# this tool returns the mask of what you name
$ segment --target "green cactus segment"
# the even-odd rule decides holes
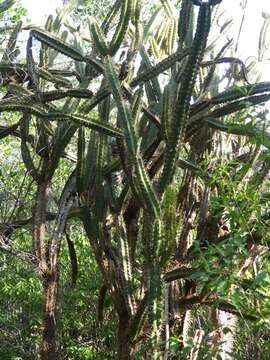
[[[49,63],[49,48],[46,44],[42,43],[40,53],[40,67],[44,66],[47,67]],[[48,16],[45,26],[45,30],[49,32],[52,31],[53,19],[53,18],[52,15]]]
[[[49,15],[46,21],[45,28],[45,30],[49,32],[53,31],[53,16],[51,15]]]
[[[234,86],[223,92],[219,94],[211,99],[197,103],[192,106],[192,116],[200,116],[200,113],[205,114],[208,110],[217,105],[226,104],[228,101],[228,105],[230,108],[233,100],[242,99],[241,101],[249,101],[252,95],[261,94],[262,97],[267,96],[270,92],[270,82],[261,82],[261,83],[245,85],[246,86],[236,87]]]
[[[154,233],[153,252],[155,255],[156,262],[159,264],[160,258],[162,255],[162,254],[164,247],[164,232],[162,220],[158,219],[156,219],[155,222]]]
[[[106,44],[104,35],[102,30],[95,21],[92,21],[91,26],[90,24],[90,29],[92,37],[92,38],[97,49],[101,56],[105,56],[108,55],[108,49]]]
[[[149,305],[149,322],[152,326],[150,338],[151,342],[151,346],[153,349],[153,359],[158,360],[162,357],[159,350],[160,336],[161,314],[161,286],[160,269],[153,266],[150,282],[150,289],[149,293],[151,293]]]
[[[30,151],[26,142],[25,141],[21,141],[21,146],[22,158],[25,166],[27,170],[28,174],[30,174],[37,183],[39,181],[39,177],[38,173],[31,156]]]
[[[72,122],[68,121],[67,123],[59,123],[53,135],[52,141],[53,147],[51,158],[50,174],[52,176],[54,172],[58,165],[60,159],[63,155],[64,151],[66,147],[70,142],[76,131],[78,127],[77,125],[76,125]],[[44,119],[40,119],[40,123],[45,124]]]
[[[39,176],[38,171],[35,166],[29,149],[27,144],[27,140],[26,140],[29,135],[29,115],[24,115],[20,123],[21,137],[21,152],[23,161],[28,172],[33,178],[37,183],[39,180]]]
[[[177,52],[165,59],[155,66],[151,67],[144,71],[129,84],[131,87],[135,87],[148,81],[152,79],[161,73],[165,71],[174,65],[178,61],[180,61],[189,54],[190,50],[186,50],[183,52]],[[105,86],[97,92],[97,94],[83,104],[80,109],[82,112],[87,113],[93,109],[100,102],[110,94],[110,89],[106,86]],[[1,65],[0,68],[1,70]]]
[[[168,136],[168,129],[170,118],[171,111],[170,106],[170,87],[168,83],[164,88],[164,90],[162,96],[162,124],[161,122],[162,128],[163,137],[167,142]]]
[[[15,4],[17,0],[7,0],[3,1],[0,5],[0,13],[1,13],[7,10],[13,5]]]
[[[164,242],[163,240],[162,252],[160,255],[160,263],[162,267],[165,267],[172,253],[173,246],[177,233],[178,226],[177,211],[177,195],[178,193],[176,185],[171,185],[166,188],[163,196],[162,203],[162,222],[164,235],[163,236]]]
[[[87,147],[85,163],[85,174],[83,187],[84,191],[87,191],[92,184],[96,174],[95,175],[95,171],[97,155],[97,141],[98,139],[95,133],[96,132],[91,131],[90,134]]]
[[[53,148],[52,157],[52,171],[54,171],[58,165],[60,157],[63,156],[64,151],[66,147],[70,142],[75,133],[78,128],[78,124],[73,121],[68,120],[64,122],[59,122],[52,139]],[[77,108],[79,103],[78,99],[69,98],[65,103],[61,112],[71,114],[75,112]],[[52,98],[59,95],[62,91],[57,90],[55,91],[42,93],[41,98],[44,103],[47,97]],[[71,92],[75,91],[76,95],[82,91],[87,89],[72,89]],[[49,122],[49,120],[41,118],[41,123]],[[53,108],[52,111],[56,111],[56,107]],[[82,82],[80,86],[83,86]],[[50,104],[50,109],[52,106]]]
[[[121,160],[118,158],[117,158],[113,160],[104,167],[103,172],[104,177],[110,176],[112,172],[119,171],[121,170]]]
[[[129,249],[128,240],[125,231],[120,231],[120,228],[117,235],[117,236],[120,243],[120,250],[122,263],[123,273],[123,280],[124,284],[123,284],[126,301],[131,315],[134,315],[134,308],[135,302],[133,297],[132,280],[133,278],[132,273],[131,260],[130,262]]]
[[[174,105],[174,99],[175,95],[177,92],[177,84],[173,81],[172,81],[164,87],[164,89],[162,97],[162,124],[163,137],[167,142],[170,130],[170,126],[172,118]]]
[[[96,157],[94,160],[95,165],[94,184],[95,189],[94,196],[94,211],[96,218],[102,220],[104,217],[104,212],[106,208],[104,199],[105,193],[104,183],[103,170],[107,157],[107,149],[108,151],[107,142],[107,138],[104,134],[100,134],[96,141]],[[106,124],[109,122],[110,108],[110,97],[108,97],[99,104],[98,110],[100,121]],[[104,80],[101,85],[103,87]]]
[[[109,49],[109,55],[114,56],[118,50],[121,45],[126,34],[131,17],[133,4],[133,0],[123,0],[122,3],[121,12],[119,22],[116,29],[110,44]]]
[[[128,331],[128,338],[133,338],[135,342],[136,340],[139,335],[145,321],[145,320],[147,313],[147,301],[148,297],[146,293],[143,298],[140,302],[133,317],[132,317]]]
[[[219,4],[224,0],[209,0],[209,4],[212,6],[214,6]]]
[[[95,254],[99,259],[102,253],[102,248],[100,245],[101,240],[103,237],[102,225],[98,220],[92,213],[87,205],[85,205],[81,207],[82,217],[82,219],[85,231],[88,237]]]
[[[181,4],[180,12],[179,16],[178,25],[178,33],[180,48],[182,47],[185,41],[186,37],[188,33],[190,22],[192,15],[193,9],[193,5],[191,0],[183,0]]]
[[[31,80],[31,82],[36,94],[39,95],[39,83],[35,67],[35,64],[32,51],[32,37],[31,34],[27,42],[27,46],[26,50],[27,56],[27,63],[28,73]]]
[[[251,106],[256,105],[263,103],[264,103],[270,100],[270,93],[266,93],[266,94],[250,96],[241,100],[235,101],[225,105],[222,107],[216,109],[211,112],[210,112],[206,115],[212,117],[220,117],[234,113],[241,110],[246,109]],[[207,116],[202,116],[205,118]]]
[[[180,61],[189,54],[189,50],[184,50],[186,51],[179,51],[169,56],[160,62],[156,65],[148,68],[139,75],[134,79],[131,81],[130,85],[131,87],[135,87],[140,84],[142,84],[154,78],[165,71],[170,68],[178,61]]]
[[[44,102],[48,102],[57,100],[62,99],[68,97],[77,98],[79,99],[90,98],[94,95],[93,94],[90,90],[86,89],[72,89],[68,90],[54,90],[40,93],[40,97],[43,103]]]
[[[109,95],[108,97],[103,100],[99,105],[98,111],[99,109],[99,116],[102,122],[107,123],[109,122],[110,108],[111,100]]]
[[[119,81],[111,59],[108,57],[106,57],[105,68],[105,75],[116,103],[118,109],[120,124],[122,129],[123,129],[125,140],[129,154],[132,159],[136,158],[137,152],[137,141],[134,129],[132,122],[132,116],[130,111],[122,95],[121,86]]]
[[[61,69],[50,69],[50,73],[53,75],[59,75],[65,77],[75,77],[77,81],[81,83],[83,81],[80,75],[77,71]]]
[[[206,120],[206,122],[209,127],[225,132],[229,134],[240,135],[247,136],[254,139],[257,143],[264,146],[269,149],[270,149],[270,136],[269,132],[265,131],[265,129],[257,127],[251,124],[246,124],[230,123],[226,124],[219,120],[214,118],[210,118]]]
[[[59,73],[58,71],[54,70],[49,70],[51,71],[45,70],[46,69],[40,67],[36,67],[36,70],[37,76],[47,81],[54,83],[56,87],[59,86],[67,88],[71,88],[72,87],[72,83],[63,76],[58,75]],[[0,63],[0,72],[3,76],[7,76],[8,75],[18,77],[16,76],[22,77],[26,77],[27,75],[27,65],[17,64],[4,63]],[[63,71],[59,72],[62,73],[66,75]]]
[[[0,103],[0,112],[10,112],[14,111],[23,112],[27,112],[34,115],[38,116],[42,116],[44,114],[46,117],[46,109],[43,108],[43,107],[35,105],[36,106],[34,106],[27,104],[12,103],[2,100]]]
[[[101,28],[102,29],[104,34],[106,35],[108,32],[110,28],[110,26],[113,22],[114,19],[119,11],[121,7],[121,0],[116,0],[109,11],[108,12],[102,23]]]
[[[101,184],[103,180],[103,170],[102,172],[105,163],[106,157],[106,148],[107,150],[106,143],[106,138],[102,135],[101,135],[98,140],[97,156],[96,163],[96,182],[97,184]]]
[[[140,17],[142,6],[142,0],[135,0],[134,8],[134,12],[133,21],[135,28],[135,41],[134,48],[136,49],[140,43],[141,39],[140,22]]]
[[[159,82],[157,76],[155,76],[150,80],[150,84],[148,83],[146,83],[146,90],[149,95],[149,102],[152,103],[159,102],[161,97],[161,90]],[[144,48],[145,47],[142,47],[140,53],[140,54],[142,58],[142,63],[146,71],[152,67],[151,61],[147,52]],[[152,98],[152,102],[151,100]]]
[[[133,3],[133,7],[132,18],[131,20],[135,27],[138,26],[138,25],[140,21],[140,16],[143,5],[143,3],[142,5],[143,0],[134,0]]]
[[[48,32],[47,31],[36,28],[32,27],[34,28],[31,28],[31,35],[39,41],[46,45],[71,58],[74,60],[79,61],[83,61],[85,60],[83,54],[79,51],[70,45]]]
[[[13,54],[16,48],[16,44],[18,36],[21,30],[22,25],[22,21],[19,21],[12,32],[10,36],[2,58],[2,63],[8,62],[12,62],[12,52]]]
[[[44,103],[46,102],[50,102],[68,97],[71,98],[83,99],[84,98],[91,98],[93,94],[90,90],[86,89],[71,89],[69,90],[55,90],[44,92],[40,92],[39,95],[40,101]],[[22,102],[29,103],[33,102],[36,98],[32,93],[23,87],[16,84],[10,84],[9,86],[9,90],[14,94],[21,97],[18,100]]]
[[[110,89],[106,86],[102,88],[92,97],[92,98],[86,101],[82,105],[80,108],[80,111],[84,112],[82,113],[87,113],[93,109],[94,108],[103,100],[110,94]]]
[[[210,105],[217,105],[246,97],[249,96],[261,93],[270,92],[270,82],[260,82],[262,83],[255,84],[251,84],[243,86],[236,88],[234,85],[234,87],[223,92],[209,100]]]
[[[71,115],[59,112],[46,112],[46,109],[38,106],[32,106],[27,104],[11,103],[6,103],[2,102],[0,105],[0,112],[10,112],[14,111],[23,112],[28,112],[32,114],[52,121],[69,120],[73,121],[75,124],[82,125],[89,128],[104,134],[114,137],[122,137],[122,132],[106,123],[105,124],[99,121],[93,120],[87,117],[80,116],[75,114]]]
[[[134,94],[132,101],[131,107],[133,122],[134,120],[134,125],[136,128],[138,124],[139,126],[139,121],[143,105],[143,91],[142,89],[138,89]]]
[[[84,182],[86,165],[85,160],[85,130],[83,126],[79,127],[78,135],[77,156],[77,163],[76,176],[77,190],[79,194],[83,194],[85,190],[84,187]]]
[[[32,92],[24,87],[15,83],[12,83],[8,85],[8,90],[10,93],[10,94],[22,97],[28,97],[32,95]]]
[[[100,132],[100,133],[114,137],[122,137],[122,132],[119,130],[108,124],[98,121],[87,118],[89,117],[84,117],[80,115],[72,115],[58,113],[60,114],[55,117],[55,115],[53,112],[52,114],[48,113],[47,117],[50,118],[55,118],[56,120],[67,119],[74,121],[75,124],[80,124],[93,130]]]
[[[171,23],[168,30],[167,43],[167,50],[168,54],[172,54],[177,34],[177,28],[176,19],[174,16],[171,20]]]
[[[16,71],[20,72],[19,73],[19,75],[26,75],[26,72],[27,66],[23,64],[19,64],[3,63],[1,61],[0,66],[0,72],[6,74],[4,73],[9,73],[13,74]]]
[[[72,87],[72,83],[68,80],[62,76],[57,75],[53,74],[53,72],[48,71],[43,68],[37,68],[36,71],[37,71],[37,75],[43,79],[49,82],[51,82],[55,84],[55,87],[59,86],[67,88],[71,88]]]
[[[161,297],[162,293],[161,288],[161,271],[159,257],[161,253],[163,236],[162,235],[162,225],[160,220],[155,220],[152,224],[151,237],[151,241],[149,249],[150,250],[149,259],[150,257],[149,278],[149,294],[148,298],[149,314],[149,321],[152,326],[151,337],[152,346],[155,352],[153,358],[159,359],[159,355],[158,347],[160,334],[161,316]]]
[[[106,138],[104,135],[100,135],[99,139],[98,140],[97,161],[96,166],[96,182],[97,184],[101,184],[103,180],[103,170],[107,156],[107,143]],[[104,123],[108,123],[109,121],[110,111],[110,107],[111,101],[110,97],[107,97],[99,106],[99,114],[100,120]]]
[[[174,173],[178,152],[179,145],[185,133],[186,125],[190,110],[190,102],[199,69],[200,64],[203,58],[211,23],[211,14],[210,5],[203,3],[200,7],[198,18],[196,31],[192,46],[190,55],[185,68],[181,85],[177,95],[167,144],[166,145],[164,168],[160,179],[159,188],[159,192],[163,193],[166,187],[171,181]]]
[[[136,160],[134,165],[135,177],[134,182],[135,186],[138,190],[138,196],[141,202],[144,207],[149,213],[154,214],[155,218],[160,217],[161,213],[160,205],[156,194],[154,190],[150,180],[144,166],[143,161],[140,156],[137,156],[137,160]]]
[[[119,80],[118,79],[113,65],[111,59],[107,56],[105,66],[105,74],[118,108],[118,116],[124,135],[124,139],[128,152],[129,160],[134,166],[135,175],[134,184],[139,193],[138,196],[145,208],[156,216],[160,216],[160,208],[158,200],[146,171],[142,160],[139,154],[136,135],[133,124],[131,112],[123,98]]]

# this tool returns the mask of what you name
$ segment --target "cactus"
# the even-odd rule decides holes
[[[92,21],[90,27],[91,32],[93,40],[97,49],[100,54],[100,55],[105,56],[108,54],[108,50],[107,46],[105,42],[104,34],[103,34],[102,30],[95,21]]]
[[[72,59],[78,61],[84,61],[84,56],[76,49],[70,45],[63,41],[57,37],[46,31],[38,28],[32,27],[31,30],[31,34],[34,38],[38,40],[44,44],[54,49],[58,52],[63,54]]]
[[[131,16],[133,4],[133,0],[123,0],[121,9],[120,20],[118,23],[117,27],[114,34],[109,47],[109,55],[114,56],[122,43],[126,33],[129,23]]]
[[[173,267],[175,263],[192,262],[193,248],[188,255],[178,247],[180,235],[188,226],[192,227],[192,238],[199,232],[196,221],[200,214],[201,198],[194,199],[193,194],[211,185],[212,164],[199,163],[203,158],[206,163],[206,148],[212,140],[213,129],[226,133],[250,137],[270,149],[269,134],[253,124],[228,121],[225,117],[270,99],[270,82],[229,87],[221,92],[211,90],[217,64],[224,62],[243,64],[241,60],[223,55],[230,42],[204,63],[204,55],[211,51],[207,43],[211,22],[211,10],[219,1],[182,0],[178,22],[176,18],[177,11],[170,0],[163,0],[141,31],[141,16],[143,4],[141,0],[116,0],[115,7],[100,26],[92,20],[89,27],[93,42],[88,40],[89,54],[84,56],[85,43],[78,33],[71,44],[68,32],[61,32],[61,13],[55,19],[49,17],[44,30],[32,26],[27,49],[27,62],[18,64],[11,61],[7,55],[13,51],[21,25],[17,25],[12,33],[0,66],[0,72],[9,94],[0,101],[0,112],[18,112],[24,114],[18,123],[1,131],[0,137],[8,136],[14,132],[20,137],[23,162],[39,188],[52,183],[61,159],[67,159],[71,148],[73,165],[70,175],[74,186],[70,196],[77,196],[79,217],[82,222],[105,284],[100,291],[99,314],[100,320],[106,291],[119,317],[119,324],[126,324],[124,343],[132,354],[131,347],[142,339],[149,339],[150,347],[141,358],[160,358],[163,347],[162,337],[163,289],[165,283],[181,279],[181,285],[191,278],[194,282],[208,276],[192,265]],[[47,262],[46,256],[51,257],[50,240],[43,239],[44,249],[37,241],[38,255],[47,266],[51,266],[57,255]],[[65,55],[73,67],[53,67],[57,54]],[[41,43],[39,65],[34,60],[31,49],[33,38]],[[199,7],[196,30],[193,38],[194,5]],[[183,195],[180,183],[191,178],[187,194]],[[34,143],[28,131],[30,123],[39,140]],[[154,27],[159,13],[165,19],[158,30]],[[186,220],[193,211],[197,217],[191,225]],[[268,21],[262,29],[261,42],[265,41]],[[193,202],[186,214],[182,209],[188,201]],[[119,358],[125,358],[124,349],[119,346]],[[119,14],[119,20],[113,33],[114,20]],[[45,193],[40,197],[46,209]],[[24,82],[30,80],[31,86],[25,86]],[[204,149],[196,152],[196,146]],[[198,291],[203,287],[199,281]],[[70,207],[70,197],[66,201]]]
[[[16,49],[16,45],[17,39],[22,27],[22,23],[23,22],[19,21],[12,32],[9,38],[6,48],[4,49],[4,53],[2,58],[1,63],[5,63],[12,62],[12,55]]]
[[[177,96],[176,105],[172,120],[170,127],[170,131],[168,138],[165,156],[165,160],[163,172],[159,184],[159,192],[163,193],[166,187],[172,180],[175,169],[176,156],[179,145],[185,134],[187,120],[190,110],[190,102],[200,64],[203,58],[211,22],[211,10],[208,4],[204,3],[200,7],[198,18],[196,33],[193,42],[191,52],[184,71],[184,77]]]
[[[3,1],[0,5],[0,13],[7,11],[11,6],[15,4],[16,0],[7,0]]]

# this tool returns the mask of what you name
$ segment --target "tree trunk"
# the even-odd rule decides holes
[[[43,329],[41,349],[41,360],[57,360],[57,355],[56,326],[56,312],[57,302],[58,280],[58,275],[56,274],[45,277],[43,288]]]
[[[128,329],[129,321],[128,316],[123,316],[119,318],[118,330],[118,334],[117,341],[118,341],[117,348],[117,359],[120,360],[133,360],[134,358],[134,352],[130,342],[130,339],[128,337]]]
[[[215,329],[212,334],[212,355],[213,359],[232,360],[233,358],[233,354],[235,338],[237,327],[238,320],[236,315],[220,310],[214,309],[212,313],[212,319]],[[223,332],[223,328],[229,329],[229,331]]]

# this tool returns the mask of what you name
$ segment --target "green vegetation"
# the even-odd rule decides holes
[[[270,348],[269,237],[269,192],[270,146],[268,128],[268,113],[264,105],[270,98],[270,82],[248,82],[250,71],[239,58],[226,56],[232,49],[225,36],[226,23],[220,25],[218,1],[182,0],[179,4],[168,0],[150,6],[139,0],[108,1],[93,20],[94,10],[101,5],[94,1],[69,3],[55,16],[49,17],[44,28],[23,25],[25,10],[13,7],[15,0],[0,3],[5,40],[1,41],[0,158],[0,359],[80,360],[109,359],[127,360],[140,359],[267,359]],[[25,56],[17,44],[20,33],[29,31]],[[260,51],[265,50],[268,17],[264,14],[265,19],[260,39]],[[88,21],[88,28],[73,27],[72,22],[81,18]],[[224,77],[218,66],[223,62],[229,68]],[[218,25],[220,31],[216,37],[215,30]]]

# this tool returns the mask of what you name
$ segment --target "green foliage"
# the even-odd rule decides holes
[[[216,23],[215,7],[220,1],[207,2],[183,0],[179,12],[169,0],[164,1],[149,14],[145,13],[142,1],[125,0],[114,4],[114,8],[105,14],[101,11],[86,32],[73,28],[68,19],[68,8],[78,7],[74,16],[91,14],[93,1],[82,4],[69,3],[55,18],[49,17],[44,29],[32,27],[27,47],[27,59],[16,60],[16,43],[22,27],[22,22],[12,27],[0,66],[2,85],[0,136],[1,140],[0,154],[4,159],[0,174],[1,193],[0,245],[1,251],[0,310],[9,309],[9,313],[1,311],[0,329],[4,334],[0,342],[0,358],[36,358],[41,341],[41,358],[99,359],[132,358],[159,359],[166,350],[167,356],[181,359],[190,358],[197,349],[200,359],[220,358],[222,353],[222,336],[231,333],[236,342],[236,359],[248,351],[243,343],[250,327],[254,338],[269,334],[269,258],[267,254],[269,239],[269,135],[267,131],[267,112],[258,110],[255,106],[269,100],[269,83],[240,84],[228,75],[230,87],[226,88],[215,65],[221,63],[227,44],[215,54],[208,38],[211,26]],[[210,336],[219,326],[213,315],[214,311],[233,313],[239,324],[237,331],[223,323],[219,341]],[[56,318],[55,340],[46,338],[47,316]],[[32,39],[40,42],[38,64],[32,46]],[[270,348],[263,338],[260,343],[262,353]],[[187,309],[192,314],[190,323],[186,323]],[[205,335],[196,342],[197,330]],[[193,10],[193,5],[199,5],[198,16]],[[224,147],[231,156],[224,156]],[[46,315],[41,317],[42,304]],[[7,347],[9,336],[12,346]]]

